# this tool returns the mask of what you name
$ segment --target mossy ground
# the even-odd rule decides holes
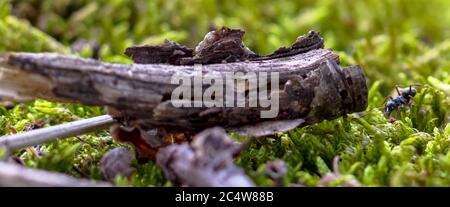
[[[247,32],[245,42],[252,49],[260,53],[268,53],[280,46],[290,44],[299,35],[311,29],[319,30],[326,40],[326,47],[334,49],[340,56],[342,65],[357,64],[362,66],[367,77],[369,88],[369,106],[363,116],[354,114],[264,139],[252,140],[249,148],[236,159],[236,163],[243,168],[259,186],[270,186],[274,183],[264,174],[265,164],[268,160],[281,159],[285,161],[289,170],[283,185],[330,186],[343,186],[355,181],[365,186],[450,186],[450,46],[450,2],[446,0],[421,1],[393,0],[346,1],[342,0],[296,1],[273,2],[268,0],[230,1],[202,0],[189,2],[174,0],[168,1],[88,0],[74,1],[62,0],[27,1],[0,1],[0,52],[19,51],[71,53],[69,46],[79,39],[94,40],[101,44],[100,58],[105,61],[131,63],[122,53],[126,47],[136,44],[156,44],[167,38],[193,47],[212,25],[244,28]],[[120,144],[112,141],[108,132],[104,131],[59,141],[41,146],[42,156],[38,158],[30,148],[14,152],[27,166],[62,172],[79,177],[101,179],[98,163],[104,153]],[[64,104],[38,100],[28,103],[17,103],[11,110],[0,105],[0,134],[12,134],[13,130],[22,131],[30,123],[41,120],[48,126],[105,113],[102,107],[89,107],[76,104]],[[391,124],[382,114],[383,100],[394,91],[394,85],[408,86],[415,83],[423,83],[413,105],[393,114],[398,120]],[[149,186],[166,186],[170,184],[153,162],[143,165],[137,165],[138,173],[129,184],[124,178],[117,178],[118,185]],[[325,184],[320,179],[338,170],[340,175]],[[89,58],[93,52],[86,48],[77,54]],[[339,169],[333,169],[333,159],[340,156]]]

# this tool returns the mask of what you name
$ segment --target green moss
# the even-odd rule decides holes
[[[12,16],[8,16],[0,18],[0,37],[2,40],[0,43],[0,51],[28,51],[33,52],[46,51],[50,51],[62,53],[67,53],[68,49],[48,35],[36,29],[32,28],[29,24],[24,21]]]

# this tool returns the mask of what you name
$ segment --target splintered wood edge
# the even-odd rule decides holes
[[[0,97],[5,100],[28,101],[38,98],[43,98],[51,100],[56,101],[70,102],[70,100],[64,99],[60,97],[56,97],[52,91],[55,86],[54,82],[50,78],[36,73],[32,73],[22,70],[18,68],[5,63],[8,61],[8,56],[2,56],[0,59]]]

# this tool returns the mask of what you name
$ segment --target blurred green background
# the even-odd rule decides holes
[[[267,54],[282,46],[288,46],[300,35],[310,30],[319,31],[325,39],[325,47],[331,48],[339,54],[343,65],[360,64],[365,71],[370,89],[368,112],[374,112],[361,119],[343,118],[300,129],[287,134],[279,134],[283,138],[270,141],[268,145],[251,149],[236,161],[256,180],[258,185],[269,185],[267,179],[261,177],[265,161],[279,158],[287,161],[290,171],[285,184],[317,185],[320,179],[331,170],[333,157],[337,155],[343,157],[341,169],[347,176],[329,185],[344,185],[348,180],[355,179],[364,185],[450,185],[450,130],[448,113],[450,89],[450,0],[320,0],[286,1],[260,0],[224,1],[212,0],[6,0],[0,0],[0,52],[15,51],[74,53],[84,57],[99,57],[102,61],[132,63],[123,53],[126,47],[141,44],[157,44],[167,39],[194,47],[210,29],[223,26],[245,29],[246,33],[244,41],[249,48],[261,54]],[[13,110],[1,109],[0,132],[11,133],[9,126],[15,126],[20,130],[28,123],[44,117],[49,120],[48,125],[70,120],[74,117],[87,117],[105,113],[99,108],[39,101],[16,106]],[[82,146],[84,154],[77,155],[74,148],[67,150],[66,145],[81,144],[74,140],[48,146],[49,157],[45,160],[34,158],[23,151],[17,153],[32,166],[66,172],[78,176],[99,179],[98,168],[86,166],[97,163],[104,151],[116,145],[110,143],[100,150]],[[390,126],[377,108],[382,107],[384,98],[391,94],[395,85],[407,86],[416,83],[426,84],[417,97],[418,103],[399,117],[399,122]],[[157,168],[152,163],[142,168],[133,185],[162,185],[166,182]],[[57,153],[69,150],[68,157],[75,157],[75,161],[65,157],[56,158],[51,152]],[[85,138],[92,141],[99,141],[96,133]],[[74,172],[71,165],[77,165],[79,169]]]

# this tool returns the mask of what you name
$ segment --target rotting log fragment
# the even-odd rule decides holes
[[[93,60],[64,55],[41,53],[37,54],[29,53],[13,53],[5,56],[0,62],[2,73],[0,84],[0,96],[5,96],[21,100],[29,100],[37,98],[67,102],[78,102],[88,105],[104,105],[119,112],[114,116],[127,116],[130,122],[158,127],[175,127],[188,130],[199,130],[214,126],[232,127],[258,123],[264,121],[294,119],[302,118],[309,124],[326,119],[332,119],[348,113],[363,111],[367,105],[367,88],[364,76],[361,69],[357,66],[342,70],[336,62],[338,57],[329,50],[319,49],[296,55],[282,58],[257,61],[203,65],[204,78],[224,78],[226,72],[238,71],[243,72],[279,72],[279,91],[269,91],[280,95],[280,110],[278,116],[271,119],[260,119],[260,112],[267,109],[259,107],[247,107],[252,100],[246,99],[246,107],[226,107],[214,109],[203,107],[194,107],[174,108],[170,99],[170,94],[179,85],[171,83],[172,76],[176,75],[191,79],[195,74],[193,66],[179,66],[155,64],[142,65],[138,64],[129,65],[105,63]],[[206,88],[210,86],[205,84],[201,87]],[[270,90],[270,81],[266,87]]]
[[[158,46],[151,46],[147,45],[130,47],[126,49],[125,54],[132,58],[135,63],[143,64],[166,63],[175,65],[179,65],[181,58],[188,57],[193,57],[193,49],[183,46],[172,41],[165,40],[164,43]]]
[[[363,111],[367,106],[367,87],[364,75],[359,66],[353,66],[343,69],[338,65],[339,61],[338,56],[329,49],[323,49],[323,40],[316,31],[299,37],[289,48],[282,48],[267,56],[255,55],[242,42],[243,31],[223,28],[219,30],[210,32],[194,51],[173,42],[167,42],[160,46],[149,46],[128,48],[127,53],[137,62],[153,64],[114,64],[71,56],[45,53],[11,53],[0,57],[0,96],[20,100],[43,99],[66,102],[77,102],[88,105],[100,105],[107,106],[109,114],[122,123],[125,128],[112,127],[121,130],[112,132],[119,135],[116,139],[134,144],[138,152],[146,157],[154,157],[159,147],[176,142],[183,139],[173,138],[168,142],[157,133],[177,133],[190,136],[206,128],[218,126],[245,136],[264,136],[287,131],[298,127],[336,118],[349,113]],[[197,73],[194,63],[202,63],[202,79],[224,79],[228,73],[241,72],[245,74],[266,72],[270,76],[275,73],[279,76],[277,87],[273,88],[271,80],[252,88],[248,78],[243,80],[248,87],[245,92],[244,99],[245,107],[236,107],[235,103],[230,107],[175,107],[171,99],[172,92],[180,85],[171,81],[174,76],[193,81]],[[250,104],[259,102],[250,98],[251,91],[260,91],[261,87],[268,88],[267,94],[271,98],[279,95],[278,110],[277,116],[270,118],[261,118],[261,113],[270,109],[259,105],[250,108]],[[230,95],[225,92],[222,105],[226,106]],[[202,90],[212,85],[201,81]],[[199,99],[192,93],[186,100]],[[229,58],[230,54],[234,54],[234,58]],[[147,133],[156,130],[156,133]]]
[[[258,56],[248,48],[244,44],[242,39],[245,32],[239,29],[232,29],[224,27],[214,31],[212,31],[206,34],[204,40],[199,43],[195,49],[195,56],[191,58],[183,58],[180,64],[191,64],[198,63],[202,64],[221,63],[234,62],[243,61],[253,57]]]
[[[232,138],[228,137],[224,130],[216,127],[208,129],[196,135],[191,143],[175,144],[162,148],[157,156],[157,163],[162,169],[169,180],[173,183],[178,186],[205,187],[250,187],[255,185],[245,174],[244,171],[235,166],[233,162],[233,158],[241,149],[241,144],[235,142]]]
[[[278,49],[273,53],[267,56],[257,57],[251,60],[254,60],[273,59],[283,57],[290,56],[306,52],[312,50],[316,49],[320,49],[324,47],[324,40],[317,31],[311,31],[305,35],[299,36],[296,40],[291,46],[287,48],[285,47],[281,47]]]
[[[319,32],[311,31],[304,35],[298,37],[294,43],[289,47],[281,47],[271,54],[266,56],[259,55],[250,50],[243,42],[244,31],[239,29],[232,29],[225,27],[207,33],[204,38],[195,48],[195,50],[167,40],[162,44],[158,46],[149,45],[137,46],[133,46],[126,49],[125,54],[131,58],[135,63],[144,64],[152,64],[159,63],[177,65],[207,64],[218,63],[226,63],[244,61],[248,60],[251,61],[272,59],[290,56],[310,51],[316,49],[320,49],[324,47],[324,39],[320,36]]]
[[[223,28],[210,32],[204,36],[206,37],[195,47],[195,50],[178,44],[174,42],[165,41],[164,43],[158,46],[147,45],[141,46],[133,46],[126,49],[125,54],[133,59],[135,63],[145,64],[158,63],[177,65],[207,64],[218,63],[235,62],[247,60],[258,56],[244,45],[242,38],[245,32],[239,29],[232,29],[224,27]]]

